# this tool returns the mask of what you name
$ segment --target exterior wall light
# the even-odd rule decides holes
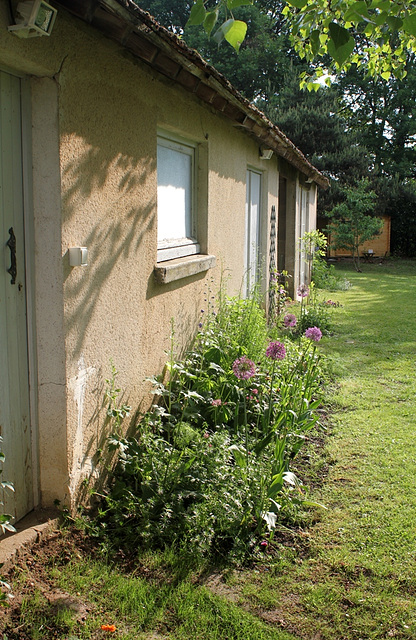
[[[273,154],[273,150],[268,148],[262,147],[261,147],[259,151],[259,155],[260,159],[266,160],[270,160],[272,158]]]
[[[82,266],[88,266],[88,249],[85,247],[72,247],[68,249],[69,257],[69,263],[71,267]]]
[[[8,31],[13,33],[22,38],[27,38],[41,36],[45,35],[49,36],[51,34],[57,13],[57,10],[43,0],[25,0],[18,3],[16,10],[15,24],[8,27]]]

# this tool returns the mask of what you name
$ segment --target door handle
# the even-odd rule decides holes
[[[16,281],[17,272],[16,251],[16,239],[13,228],[12,226],[9,230],[9,238],[6,244],[10,248],[10,252],[11,256],[10,255],[11,264],[7,271],[11,276],[11,284],[14,285]]]

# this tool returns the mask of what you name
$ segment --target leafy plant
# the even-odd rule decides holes
[[[169,360],[166,375],[153,378],[155,403],[138,426],[134,436],[126,438],[116,430],[109,441],[110,450],[119,454],[112,481],[101,503],[96,523],[96,533],[115,543],[134,548],[138,545],[161,548],[166,545],[187,546],[201,556],[224,554],[241,560],[249,554],[262,536],[272,536],[276,522],[289,522],[306,502],[304,490],[291,469],[291,465],[305,441],[306,435],[316,424],[322,366],[308,339],[287,347],[279,341],[268,342],[268,329],[264,313],[255,301],[222,297],[216,315],[210,313],[193,346],[180,362],[173,358],[173,327]]]
[[[0,535],[3,535],[7,531],[14,532],[16,531],[15,527],[11,524],[13,518],[10,514],[0,513]],[[10,585],[0,578],[0,604],[7,604],[10,597]],[[0,487],[4,490],[14,491],[14,487],[12,483],[4,480],[0,480]],[[3,472],[2,466],[5,459],[5,454],[0,450],[0,477]],[[3,439],[0,435],[0,445]],[[0,501],[0,506],[3,506],[3,502]],[[2,565],[0,564],[0,569]]]

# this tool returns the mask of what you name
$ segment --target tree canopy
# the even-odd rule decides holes
[[[365,69],[367,73],[388,79],[392,75],[399,79],[405,77],[408,56],[416,51],[416,0],[287,0],[282,11],[293,46],[302,59],[317,65],[312,75],[305,73],[302,81],[310,88],[315,88],[316,80],[325,75],[328,83],[331,73],[345,71],[353,64]],[[247,24],[244,19],[237,19],[233,13],[241,6],[254,4],[255,0],[194,0],[190,13],[188,25],[203,25],[204,30],[219,45],[225,40],[238,52],[247,34]]]
[[[366,177],[377,197],[372,210],[377,215],[390,215],[392,221],[391,250],[406,256],[416,256],[416,54],[406,51],[407,60],[402,70],[405,77],[369,75],[366,65],[350,64],[352,57],[328,87],[321,82],[313,87],[316,91],[300,90],[299,78],[302,73],[309,78],[317,69],[316,64],[300,58],[290,40],[290,25],[284,15],[285,7],[292,7],[294,16],[301,10],[282,0],[256,0],[251,3],[235,2],[227,8],[228,14],[218,1],[215,6],[219,13],[215,30],[230,14],[247,25],[246,35],[237,55],[229,47],[221,46],[199,25],[188,24],[193,0],[134,0],[144,9],[148,10],[162,24],[182,38],[229,79],[235,87],[256,104],[302,151],[308,159],[331,180],[331,190],[319,193],[318,212],[320,217],[346,199],[346,189],[354,189]],[[398,22],[390,21],[389,33],[392,40],[397,39]],[[368,36],[357,30],[356,41],[360,48]],[[414,0],[402,5],[409,13],[416,4]],[[321,60],[329,69],[331,60],[328,55]],[[395,4],[387,2],[385,11]],[[206,12],[212,4],[204,3]],[[368,11],[381,11],[375,6]],[[357,0],[354,5],[367,4]]]

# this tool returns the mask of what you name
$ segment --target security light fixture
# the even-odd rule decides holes
[[[27,38],[45,35],[49,36],[51,34],[55,19],[57,14],[57,10],[43,0],[25,0],[18,3],[16,10],[15,24],[8,27],[9,31],[22,38]]]
[[[260,159],[266,160],[270,160],[272,158],[273,154],[273,150],[268,148],[262,147],[261,147],[259,151],[259,155]]]
[[[68,249],[69,257],[69,263],[71,267],[82,266],[88,266],[88,251],[87,247],[72,247]]]

